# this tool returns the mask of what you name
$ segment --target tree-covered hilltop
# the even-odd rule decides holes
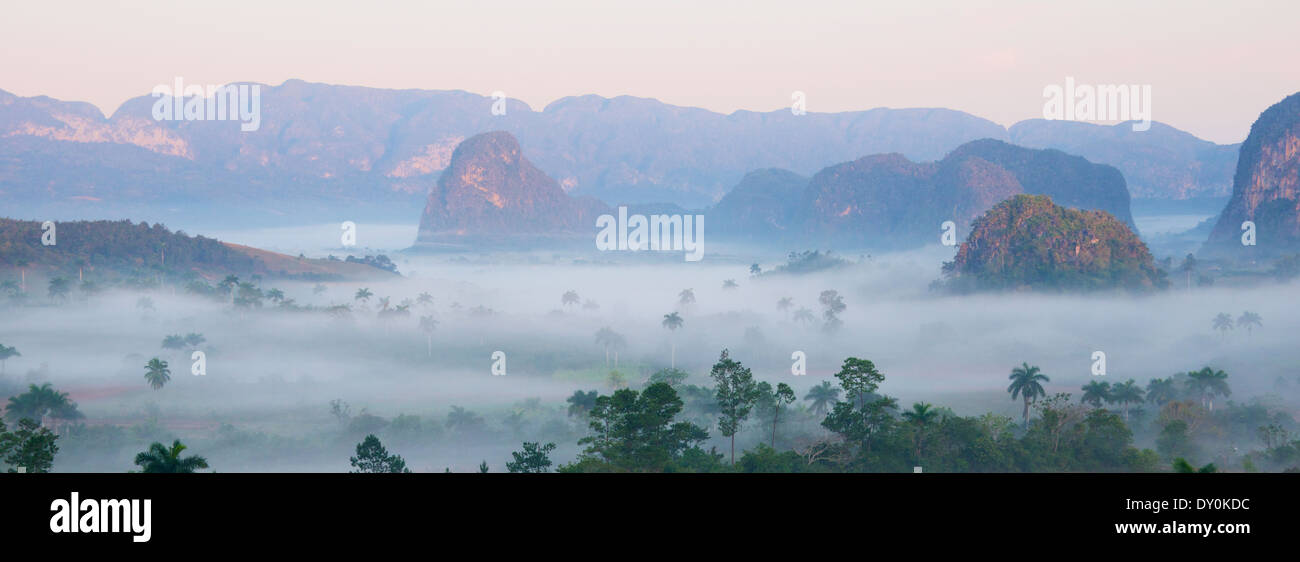
[[[953,260],[942,265],[947,287],[959,291],[984,290],[1047,290],[1051,291],[1120,289],[1140,291],[1166,288],[1168,284],[1164,271],[1155,267],[1151,254],[1133,230],[1106,212],[1070,209],[1057,205],[1047,196],[1021,194],[1001,202],[975,221],[971,233]]]

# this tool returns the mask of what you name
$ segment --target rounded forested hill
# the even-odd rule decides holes
[[[1118,289],[1139,291],[1165,288],[1168,284],[1164,271],[1156,268],[1150,252],[1132,229],[1106,212],[1071,209],[1056,204],[1047,196],[1021,194],[999,203],[974,222],[971,232],[952,262],[945,263],[943,267],[947,287],[956,291],[1007,290],[1079,291]]]

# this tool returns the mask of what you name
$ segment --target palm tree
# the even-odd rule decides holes
[[[776,306],[777,306],[778,310],[785,314],[788,319],[789,316],[788,310],[792,307],[793,303],[793,299],[790,297],[784,297],[779,299]]]
[[[675,331],[683,326],[684,321],[676,311],[663,316],[662,326],[670,330],[670,334],[675,334]],[[675,337],[671,337],[672,352],[671,367],[675,369]]]
[[[181,457],[181,453],[188,448],[178,440],[174,440],[173,445],[169,448],[158,442],[154,442],[146,452],[139,453],[135,458],[134,463],[142,468],[141,473],[193,473],[198,469],[205,469],[209,467],[208,463],[204,457],[196,456]]]
[[[356,292],[354,296],[354,301],[362,301],[368,303],[368,299],[374,295],[368,288],[359,288]]]
[[[273,288],[266,292],[266,297],[270,300],[277,303],[281,302],[285,299],[285,295],[281,289]]]
[[[151,387],[155,390],[161,389],[170,379],[170,373],[167,362],[155,357],[146,364],[146,373],[144,376]]]
[[[430,316],[421,316],[419,324],[419,328],[426,333],[427,339],[427,353],[429,357],[431,357],[432,335],[438,323],[431,314]]]
[[[832,404],[838,401],[840,389],[828,381],[824,381],[819,385],[813,386],[803,399],[812,401],[812,414],[820,416],[824,416]]]
[[[420,292],[416,299],[416,303],[422,306],[428,306],[433,304],[434,300],[431,294],[427,292]]]
[[[1112,401],[1110,384],[1106,382],[1092,381],[1081,388],[1083,394],[1080,400],[1083,403],[1090,404],[1095,408],[1101,408],[1103,403],[1107,403]]]
[[[1045,392],[1040,382],[1050,382],[1049,377],[1041,373],[1037,366],[1030,366],[1026,363],[1022,363],[1022,365],[1013,369],[1009,378],[1012,382],[1008,389],[1012,399],[1016,399],[1018,395],[1023,397],[1024,402],[1023,417],[1024,423],[1027,427],[1029,406],[1032,401],[1039,397],[1045,396]]]
[[[1213,398],[1217,395],[1230,396],[1231,392],[1226,380],[1228,376],[1223,370],[1215,370],[1207,366],[1198,371],[1187,373],[1192,387],[1202,394],[1202,406],[1208,404],[1209,411],[1213,412]]]
[[[9,358],[22,356],[15,347],[8,347],[3,344],[0,344],[0,374],[4,374],[5,370],[5,363]]]
[[[65,301],[70,293],[71,287],[69,280],[63,277],[55,277],[49,281],[48,290],[48,295],[51,301]]]
[[[682,290],[679,294],[679,305],[684,308],[696,302],[696,298],[692,288]]]
[[[1224,335],[1226,336],[1227,332],[1233,329],[1233,321],[1230,315],[1226,313],[1219,313],[1213,320],[1212,325],[1213,329],[1220,331]]]
[[[1236,322],[1238,327],[1245,327],[1248,331],[1248,336],[1252,334],[1253,327],[1262,327],[1262,319],[1259,314],[1248,311],[1244,311]]]
[[[1113,401],[1121,405],[1122,410],[1125,421],[1129,420],[1129,404],[1141,404],[1144,400],[1143,391],[1132,378],[1123,383],[1115,385],[1111,390],[1111,397]]]
[[[1147,401],[1160,406],[1176,399],[1178,394],[1175,382],[1172,378],[1153,378],[1148,383],[1146,390],[1146,399]]]
[[[613,345],[618,334],[608,327],[603,327],[596,332],[595,338],[596,343],[604,348],[606,367],[609,368],[609,360],[610,350]]]
[[[573,290],[569,290],[562,295],[561,302],[565,307],[579,304],[581,300],[577,292]]]
[[[739,287],[738,283],[733,279],[728,279],[723,282],[722,289],[727,290],[733,290]]]
[[[938,412],[934,410],[931,404],[923,403],[914,403],[912,410],[903,412],[901,417],[915,427],[914,443],[915,451],[915,456],[918,460],[921,456],[921,453],[924,442],[924,433],[927,428],[938,416]]]

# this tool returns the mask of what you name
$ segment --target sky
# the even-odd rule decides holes
[[[501,0],[467,2],[302,0],[193,2],[103,0],[47,1],[6,4],[0,24],[0,88],[21,96],[47,95],[58,99],[88,101],[109,114],[125,101],[181,76],[188,85],[251,81],[277,85],[289,79],[384,88],[461,89],[486,95],[499,90],[536,108],[571,94],[632,95],[727,113],[740,109],[764,111],[790,107],[793,92],[804,92],[808,112],[830,112],[886,107],[948,107],[1006,124],[1043,115],[1044,89],[1073,77],[1077,84],[1150,84],[1152,118],[1219,143],[1241,142],[1260,112],[1300,88],[1299,1],[1116,1],[1068,2],[751,0],[747,1]]]

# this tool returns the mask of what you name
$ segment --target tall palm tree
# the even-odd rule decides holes
[[[696,298],[693,289],[688,288],[683,290],[679,294],[679,305],[684,308],[696,302]]]
[[[170,372],[167,362],[155,357],[146,364],[146,372],[144,377],[152,388],[155,390],[161,389],[170,379]]]
[[[670,330],[670,334],[675,335],[675,331],[683,326],[684,321],[676,311],[669,314],[665,314],[662,322],[662,326]],[[671,367],[675,369],[675,337],[671,337],[672,354]]]
[[[1177,399],[1178,394],[1175,382],[1173,378],[1153,378],[1148,383],[1146,390],[1146,400],[1159,406]]]
[[[1143,391],[1132,378],[1123,383],[1115,385],[1111,390],[1111,397],[1113,401],[1121,405],[1122,410],[1125,421],[1129,420],[1129,404],[1141,404],[1144,400]]]
[[[922,448],[924,443],[924,434],[926,430],[934,421],[938,416],[938,412],[934,409],[930,403],[914,403],[912,410],[903,412],[901,417],[915,427],[914,442],[914,452],[917,459],[921,457]]]
[[[193,473],[198,469],[205,469],[209,467],[208,463],[204,457],[198,456],[181,457],[181,453],[188,448],[178,440],[175,440],[170,448],[158,442],[154,442],[146,452],[139,453],[135,458],[134,463],[142,468],[141,473]]]
[[[1101,408],[1103,403],[1107,403],[1112,401],[1110,384],[1106,382],[1092,381],[1082,387],[1083,394],[1080,400],[1083,403],[1090,404],[1095,408]]]
[[[1238,327],[1245,327],[1248,331],[1248,336],[1252,334],[1253,327],[1262,327],[1262,319],[1259,314],[1245,310],[1236,322]]]
[[[840,389],[828,381],[823,381],[820,385],[814,386],[809,390],[804,399],[812,402],[811,410],[814,415],[823,416],[829,411],[831,405],[838,401]]]
[[[426,333],[427,339],[427,353],[430,358],[431,356],[432,340],[432,335],[438,323],[431,314],[430,316],[421,316],[419,323],[419,328]]]
[[[1233,329],[1233,321],[1230,315],[1226,313],[1219,313],[1212,321],[1212,328],[1221,332],[1220,333],[1226,336],[1227,332]]]
[[[8,347],[3,344],[0,344],[0,374],[4,374],[5,363],[8,359],[21,356],[21,355],[15,347]]]
[[[1049,376],[1042,374],[1038,366],[1030,366],[1026,363],[1022,363],[1022,365],[1013,369],[1009,377],[1012,382],[1008,389],[1014,401],[1018,396],[1023,397],[1024,406],[1022,418],[1027,427],[1029,406],[1032,401],[1046,394],[1040,382],[1050,382]]]
[[[605,352],[605,359],[606,367],[609,367],[610,351],[620,336],[609,327],[602,327],[595,333],[595,340],[598,345],[602,346]]]
[[[1213,411],[1213,400],[1216,395],[1231,396],[1231,391],[1227,383],[1227,374],[1221,370],[1215,370],[1207,366],[1198,371],[1187,373],[1191,384],[1202,396],[1202,406],[1208,404],[1209,411]]]

